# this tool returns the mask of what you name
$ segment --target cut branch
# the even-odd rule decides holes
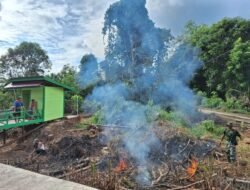
[[[169,189],[172,190],[177,190],[186,189],[195,185],[200,184],[205,182],[207,180],[203,179],[205,180],[201,180],[188,185],[180,187]],[[212,177],[218,176],[217,175],[217,174],[213,174]]]

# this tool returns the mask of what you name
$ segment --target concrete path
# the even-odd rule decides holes
[[[1,164],[0,165],[0,190],[97,190],[95,189],[90,187],[75,183],[55,178],[39,174],[33,172],[7,165]]]

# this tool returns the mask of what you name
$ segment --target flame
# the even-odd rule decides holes
[[[187,172],[190,178],[194,176],[197,170],[198,166],[198,161],[194,159],[192,159],[190,165],[187,169]]]
[[[127,163],[122,159],[121,159],[119,163],[114,170],[116,172],[120,172],[125,171],[128,167]]]

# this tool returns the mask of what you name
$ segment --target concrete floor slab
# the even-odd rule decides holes
[[[0,190],[95,190],[97,189],[93,188],[79,184],[59,179],[43,175],[29,171],[11,166],[9,165],[0,164]]]

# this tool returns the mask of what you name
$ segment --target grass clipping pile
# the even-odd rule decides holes
[[[98,126],[90,125],[85,129],[79,129],[74,127],[75,123],[67,120],[54,123],[38,131],[31,136],[8,151],[2,152],[0,156],[1,162],[47,175],[76,182],[105,190],[132,189],[172,189],[172,190],[193,188],[204,189],[248,189],[250,185],[247,180],[250,176],[247,163],[239,165],[230,165],[225,160],[225,153],[219,148],[215,142],[206,140],[198,140],[186,135],[181,129],[172,128],[167,126],[157,125],[148,132],[154,132],[160,140],[160,144],[150,148],[148,156],[150,163],[145,167],[136,161],[130,153],[126,151],[122,138],[127,129],[116,128],[111,126]],[[33,152],[33,145],[32,143],[35,138],[41,139],[47,148],[47,154],[43,156],[39,156]],[[147,183],[138,183],[137,176],[146,170],[149,175],[147,177]],[[112,140],[108,140],[110,136],[113,136]]]

